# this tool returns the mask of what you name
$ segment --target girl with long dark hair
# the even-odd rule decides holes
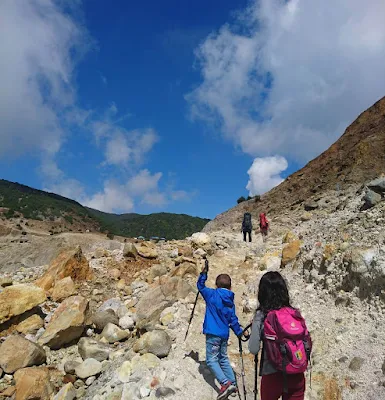
[[[259,306],[254,317],[249,345],[249,349],[251,353],[256,355],[259,353],[261,340],[264,344],[262,350],[260,376],[262,376],[261,383],[261,400],[277,400],[282,397],[283,400],[303,400],[305,391],[305,378],[303,372],[294,374],[287,375],[276,369],[266,353],[265,348],[264,323],[267,314],[271,311],[284,309],[299,315],[299,311],[295,310],[291,305],[288,289],[285,280],[279,272],[272,271],[264,274],[261,279],[259,285],[258,296]]]

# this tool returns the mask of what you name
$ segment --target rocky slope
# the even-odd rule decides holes
[[[288,216],[273,219],[271,234],[265,243],[255,232],[253,244],[241,242],[240,233],[220,230],[208,234],[200,233],[185,241],[174,241],[155,245],[147,242],[134,244],[108,240],[95,236],[79,235],[87,238],[87,242],[78,242],[83,246],[66,250],[48,264],[19,268],[15,266],[1,277],[0,308],[0,375],[0,389],[4,398],[69,399],[117,400],[166,398],[172,400],[215,400],[217,386],[205,364],[205,339],[201,332],[205,304],[200,298],[186,342],[184,338],[196,293],[195,283],[205,255],[210,261],[209,285],[213,286],[216,275],[225,272],[232,276],[239,318],[244,326],[251,320],[256,306],[256,290],[259,279],[265,271],[279,269],[288,281],[293,302],[304,313],[314,340],[312,387],[307,389],[306,400],[372,400],[385,398],[385,309],[383,280],[385,276],[385,233],[383,229],[385,202],[381,201],[370,208],[360,212],[364,190],[359,192],[327,193],[310,215],[308,211],[302,220],[293,220]],[[240,364],[237,339],[231,335],[229,351],[231,360],[240,383]],[[250,398],[253,386],[253,359],[245,348],[246,385]]]
[[[221,229],[229,230],[236,224],[238,230],[244,212],[250,212],[256,217],[261,212],[266,212],[272,217],[278,216],[288,210],[296,217],[296,212],[303,209],[304,204],[326,196],[329,191],[333,193],[342,191],[357,190],[362,184],[375,178],[385,172],[385,96],[363,113],[349,126],[339,140],[318,157],[311,161],[303,168],[293,174],[278,186],[262,196],[260,201],[249,200],[219,215],[204,228],[205,233]]]
[[[185,240],[154,244],[149,242],[126,243],[122,240],[107,240],[103,235],[65,233],[54,237],[30,231],[26,243],[16,227],[3,226],[0,250],[0,398],[54,400],[90,399],[95,400],[129,400],[166,398],[172,400],[207,400],[217,398],[217,385],[205,364],[205,339],[201,332],[205,304],[199,300],[187,339],[184,339],[196,294],[195,284],[205,256],[210,262],[209,285],[213,286],[218,273],[229,273],[232,277],[238,316],[244,326],[250,322],[255,312],[258,282],[265,271],[280,270],[288,282],[293,305],[301,309],[314,340],[311,388],[309,375],[305,400],[376,400],[385,398],[385,210],[384,143],[384,100],[381,100],[354,123],[336,145],[256,203],[249,202],[221,215],[206,228],[207,233],[198,233]],[[248,209],[255,217],[258,210],[267,210],[271,222],[269,236],[264,243],[256,230],[253,243],[244,243],[239,232],[243,211]],[[241,374],[237,338],[230,336],[229,354],[239,382]],[[246,386],[250,399],[254,383],[253,359],[245,347]],[[339,171],[346,179],[346,185],[337,187]]]

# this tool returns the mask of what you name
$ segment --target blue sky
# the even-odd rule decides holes
[[[75,199],[86,205],[111,212],[177,212],[212,218],[234,205],[238,196],[265,192],[329,146],[358,114],[385,94],[383,75],[385,64],[385,29],[378,15],[383,15],[384,5],[371,0],[363,13],[359,0],[336,2],[334,19],[329,19],[330,2],[262,0],[258,1],[165,1],[130,2],[115,0],[112,6],[103,1],[68,1],[64,10],[62,2],[51,0],[6,0],[0,3],[0,15],[5,16],[6,23],[0,25],[0,52],[7,55],[0,64],[0,141],[0,164],[1,178],[56,192]]]

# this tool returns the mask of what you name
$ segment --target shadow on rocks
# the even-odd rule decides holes
[[[199,358],[199,352],[191,351],[187,355],[186,353],[185,357],[189,357],[193,359],[197,364],[199,364],[198,370],[199,372],[207,383],[208,384],[217,392],[219,392],[218,388],[215,382],[215,379],[211,371],[207,365],[205,361],[200,361]]]

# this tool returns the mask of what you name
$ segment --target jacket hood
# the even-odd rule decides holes
[[[227,289],[222,288],[218,288],[217,290],[218,294],[222,301],[224,305],[228,307],[232,307],[234,304],[234,293],[231,291]]]

